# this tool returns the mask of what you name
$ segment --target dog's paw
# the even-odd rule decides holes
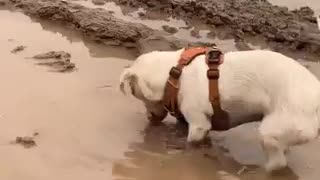
[[[268,161],[265,165],[265,169],[268,173],[272,173],[278,171],[279,171],[286,168],[287,166],[287,162],[285,158],[276,158],[278,159],[273,159]]]

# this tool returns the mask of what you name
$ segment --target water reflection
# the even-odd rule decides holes
[[[131,179],[142,180],[164,180],[162,179],[171,180],[213,180],[217,179],[234,180],[256,179],[263,180],[269,180],[273,179],[278,180],[294,180],[298,178],[289,168],[275,175],[267,175],[264,170],[255,165],[251,165],[244,167],[230,156],[228,154],[227,150],[213,144],[197,149],[186,147],[186,142],[187,128],[181,125],[165,124],[159,126],[147,126],[143,132],[144,136],[144,141],[141,143],[135,143],[130,145],[130,150],[124,154],[126,158],[115,162],[112,169],[114,180],[127,180]]]
[[[91,40],[85,37],[80,33],[62,26],[56,23],[52,23],[52,21],[41,20],[34,18],[32,18],[33,21],[39,23],[43,29],[44,30],[52,32],[61,34],[64,37],[71,43],[76,43],[80,42],[84,44],[85,47],[87,47],[91,57],[99,58],[114,57],[124,59],[134,60],[137,55],[137,50],[119,46],[108,46],[101,43],[100,42]],[[123,53],[123,52],[127,52],[128,53]]]

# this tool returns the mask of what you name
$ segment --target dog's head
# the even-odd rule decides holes
[[[162,121],[166,117],[168,113],[167,112],[164,108],[161,102],[162,97],[160,96],[158,92],[157,94],[154,89],[151,85],[152,84],[148,82],[132,68],[126,68],[122,73],[120,77],[120,90],[126,95],[132,95],[136,98],[143,102],[146,109],[146,113],[147,117],[150,121],[154,123],[158,123]]]

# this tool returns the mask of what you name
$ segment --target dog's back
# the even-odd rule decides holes
[[[314,109],[320,102],[320,84],[315,76],[304,67],[294,60],[279,53],[262,50],[254,50],[250,51],[245,51],[229,52],[225,54],[225,62],[219,67],[220,71],[219,88],[223,107],[235,111],[246,111],[254,113],[263,111],[265,113],[273,109],[277,104],[286,102],[291,106],[297,106],[291,108],[303,109],[310,108]],[[204,56],[199,56],[193,63],[186,67],[181,78],[181,93],[185,94],[193,94],[192,103],[196,106],[211,103],[207,100],[208,94],[208,83],[206,75],[207,67],[204,60]],[[315,99],[319,99],[318,103]]]

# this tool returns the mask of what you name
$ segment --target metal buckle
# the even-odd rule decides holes
[[[207,71],[207,75],[208,79],[218,79],[219,77],[219,70],[217,69],[210,69]]]
[[[208,50],[207,55],[207,63],[210,64],[219,64],[220,62],[220,55],[223,53],[219,50],[215,49],[210,49],[212,50]]]
[[[220,63],[220,59],[219,58],[217,59],[208,58],[207,61],[207,62],[209,65],[212,64],[219,64]]]
[[[169,73],[170,76],[176,79],[178,79],[181,75],[182,72],[181,69],[176,68],[178,67],[172,67]]]

